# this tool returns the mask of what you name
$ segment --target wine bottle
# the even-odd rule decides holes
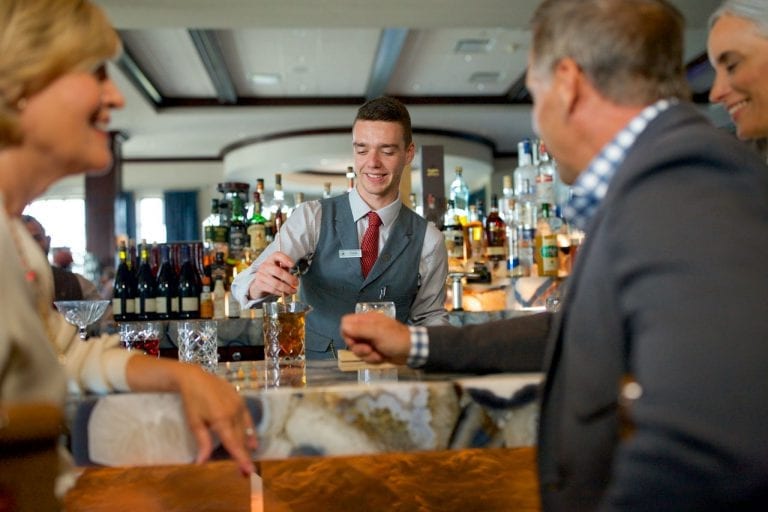
[[[135,319],[135,292],[133,276],[129,265],[127,245],[125,241],[121,241],[118,248],[118,258],[119,262],[116,271],[113,289],[112,309],[115,321],[130,321]]]
[[[198,281],[196,267],[192,259],[190,252],[190,248],[188,244],[181,245],[181,256],[182,264],[180,269],[178,285],[179,308],[179,319],[190,319],[199,318],[199,303],[200,289],[198,286]]]
[[[149,256],[150,252],[146,240],[142,240],[139,251],[140,257],[136,277],[135,311],[137,320],[152,320],[156,318],[156,280],[151,270],[151,266]]]
[[[172,263],[170,257],[170,247],[166,244],[161,245],[161,261],[157,277],[156,310],[158,319],[164,320],[177,318],[179,305],[178,300],[178,292],[177,277]]]

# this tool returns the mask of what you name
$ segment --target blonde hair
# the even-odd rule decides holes
[[[21,142],[22,136],[18,122],[18,110],[24,99],[39,92],[67,72],[92,70],[105,60],[113,57],[120,51],[121,45],[117,34],[101,9],[86,0],[1,0],[0,5],[0,149]]]

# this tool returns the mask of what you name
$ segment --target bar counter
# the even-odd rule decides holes
[[[262,360],[219,364],[219,374],[234,384],[244,396],[257,428],[261,444],[254,459],[281,459],[300,456],[336,456],[489,447],[534,446],[537,409],[536,398],[541,374],[499,374],[491,376],[428,374],[403,367],[381,371],[339,371],[336,361],[308,361],[304,367],[283,368],[278,375],[267,371]],[[70,397],[72,450],[78,465],[100,464],[108,466],[181,464],[194,461],[194,439],[186,427],[178,395],[169,393],[126,393],[92,397]]]
[[[257,465],[257,474],[249,480],[241,477],[233,463],[220,461],[199,465],[158,466],[149,468],[88,468],[65,497],[65,511],[90,512],[132,510],[173,512],[177,511],[226,512],[238,511],[265,512],[315,512],[354,510],[381,511],[508,511],[529,512],[540,511],[533,448],[490,448],[410,453],[399,453],[343,457],[301,457],[279,460],[262,460]]]

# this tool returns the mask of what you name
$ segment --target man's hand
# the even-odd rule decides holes
[[[366,362],[375,364],[386,362],[397,364],[405,364],[409,355],[411,343],[409,330],[407,326],[380,313],[374,312],[353,314],[342,316],[340,331],[343,338],[350,350],[358,357]]]

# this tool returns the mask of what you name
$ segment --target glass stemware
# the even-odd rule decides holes
[[[87,340],[87,326],[99,320],[106,310],[111,301],[109,300],[74,300],[72,301],[55,301],[54,304],[58,310],[64,317],[67,322],[78,327],[80,340]]]

